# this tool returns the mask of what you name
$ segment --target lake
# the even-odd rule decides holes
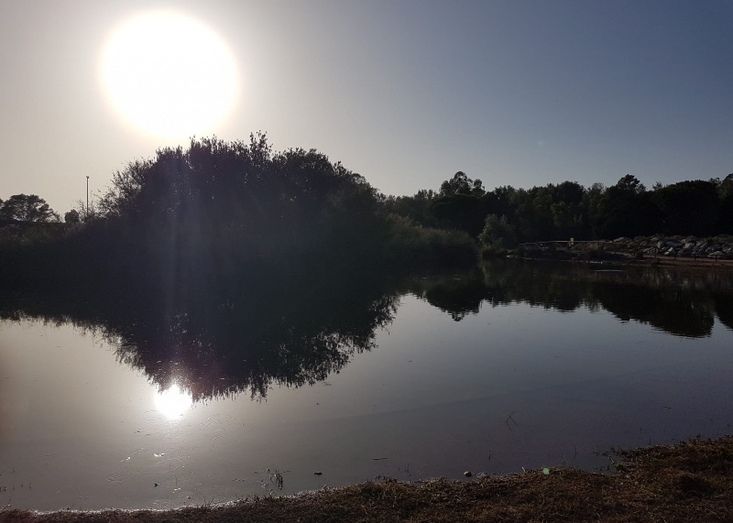
[[[515,473],[529,468],[567,466],[596,470],[612,469],[611,449],[677,441],[698,435],[710,437],[731,433],[733,377],[733,273],[676,269],[632,269],[498,261],[466,274],[437,275],[381,284],[365,281],[351,289],[301,289],[282,284],[254,288],[250,296],[196,301],[181,309],[174,304],[64,302],[40,296],[3,297],[0,328],[0,506],[37,509],[166,508],[222,502],[248,496],[278,495],[387,477],[410,481],[437,477],[462,478],[464,473]]]

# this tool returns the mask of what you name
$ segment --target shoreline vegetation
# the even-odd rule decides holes
[[[227,142],[214,138],[193,139],[187,147],[159,149],[153,159],[135,161],[115,174],[105,194],[64,214],[64,223],[39,195],[14,195],[0,202],[0,288],[72,289],[76,292],[107,287],[134,292],[136,288],[155,289],[161,295],[227,285],[261,271],[282,277],[331,276],[334,271],[356,275],[366,272],[401,275],[475,266],[480,256],[519,252],[523,257],[557,257],[558,249],[546,248],[554,242],[577,241],[570,259],[593,258],[589,248],[578,257],[580,242],[608,243],[607,239],[648,237],[680,243],[672,248],[654,247],[656,259],[708,258],[718,260],[733,258],[730,240],[720,249],[696,248],[697,238],[730,238],[733,233],[733,173],[722,179],[692,180],[647,188],[630,173],[608,188],[598,183],[588,187],[570,181],[525,189],[503,186],[491,189],[460,171],[442,183],[438,191],[422,190],[411,196],[390,196],[380,193],[363,177],[315,150],[293,149],[274,151],[263,133],[244,141]],[[649,249],[630,249],[635,259],[650,258]],[[606,256],[617,251],[595,247]]]
[[[0,512],[0,523],[69,522],[95,523],[99,522],[280,521],[318,522],[341,521],[592,521],[731,521],[733,517],[733,436],[709,440],[696,439],[672,445],[662,445],[628,451],[618,451],[609,459],[614,470],[608,473],[590,472],[573,469],[546,469],[501,476],[484,476],[463,481],[437,480],[409,483],[386,480],[299,494],[291,497],[265,497],[224,504],[159,511],[65,511],[42,513],[11,509]]]
[[[249,142],[226,142],[214,139],[193,140],[187,149],[161,149],[153,160],[135,162],[114,175],[110,189],[90,207],[84,206],[61,225],[43,200],[33,195],[16,195],[1,204],[0,219],[0,287],[7,289],[37,289],[78,293],[96,292],[100,289],[128,293],[143,289],[168,301],[186,299],[204,290],[216,289],[224,294],[242,286],[245,280],[261,280],[264,274],[279,279],[334,278],[338,271],[346,278],[368,272],[404,274],[437,268],[475,265],[478,252],[475,240],[465,231],[423,227],[404,217],[386,211],[383,197],[362,177],[314,150],[292,149],[275,153],[264,135],[252,136]]]

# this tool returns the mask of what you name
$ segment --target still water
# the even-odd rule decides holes
[[[414,480],[436,477],[461,478],[464,471],[498,473],[548,466],[571,466],[603,470],[610,464],[609,449],[731,433],[733,420],[733,275],[706,272],[655,270],[614,270],[501,262],[467,275],[432,277],[338,297],[327,293],[276,299],[253,295],[242,302],[159,316],[143,310],[88,309],[28,301],[4,304],[0,333],[0,506],[37,509],[166,508],[225,501],[252,495],[277,495],[386,477]]]

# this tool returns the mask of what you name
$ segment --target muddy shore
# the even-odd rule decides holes
[[[292,497],[252,499],[225,505],[181,509],[170,511],[148,511],[60,512],[41,514],[15,510],[0,511],[0,522],[97,522],[292,521],[309,522],[364,521],[655,521],[733,521],[733,436],[712,440],[694,440],[670,446],[658,446],[617,453],[614,473],[597,473],[568,469],[551,469],[504,476],[493,476],[461,481],[440,480],[411,484],[393,481],[370,482],[358,485],[303,494]]]

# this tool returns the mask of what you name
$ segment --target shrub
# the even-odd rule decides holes
[[[508,221],[505,216],[498,216],[494,214],[490,214],[486,218],[484,227],[479,237],[480,244],[484,250],[492,250],[499,251],[513,248],[517,246],[517,235],[514,227]]]

